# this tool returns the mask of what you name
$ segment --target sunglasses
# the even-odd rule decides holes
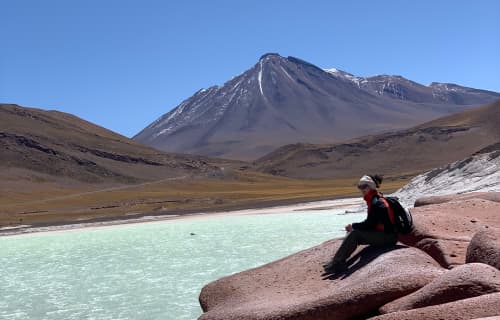
[[[364,184],[360,185],[358,185],[358,189],[362,190],[370,187],[368,186],[370,185]]]

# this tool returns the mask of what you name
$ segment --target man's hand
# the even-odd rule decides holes
[[[351,232],[353,229],[351,224],[349,224],[345,226],[345,230],[348,232]]]

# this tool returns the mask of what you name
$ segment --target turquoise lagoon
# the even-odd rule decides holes
[[[64,232],[43,233],[6,237],[0,237],[0,319],[54,319],[58,320],[81,319],[159,319],[196,319],[202,312],[198,303],[198,295],[204,285],[220,277],[264,264],[344,234],[342,230],[345,224],[363,219],[364,213],[346,213],[345,207],[324,210],[290,211],[262,214],[240,214],[221,216],[205,216],[196,218],[73,230]]]

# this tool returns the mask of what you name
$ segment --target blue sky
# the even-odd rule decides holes
[[[310,1],[278,0],[228,1],[77,0],[0,0],[2,23],[0,30],[0,102],[68,112],[127,136],[131,137],[157,118],[170,110],[199,89],[221,84],[253,66],[264,52],[277,52],[284,56],[295,56],[324,68],[338,68],[359,76],[382,74],[396,74],[424,84],[432,82],[447,82],[500,92],[500,1]]]

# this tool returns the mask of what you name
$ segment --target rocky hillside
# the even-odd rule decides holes
[[[500,191],[500,142],[486,148],[467,158],[430,171],[413,178],[411,182],[394,194],[399,197],[408,205],[413,204],[417,198],[428,196],[435,196],[449,194],[450,192],[457,193]]]
[[[155,121],[135,136],[135,140],[162,150],[246,160],[253,160],[281,146],[292,143],[330,143],[396,128],[406,128],[428,120],[500,99],[499,93],[463,87],[451,84],[433,84],[425,86],[397,76],[380,76],[365,78],[356,77],[345,72],[332,69],[324,70],[308,62],[292,57],[283,57],[277,54],[265,54],[253,67],[222,85],[201,90]]]
[[[200,157],[171,154],[165,153],[151,148],[69,114],[4,104],[0,104],[0,175],[4,183],[14,180],[25,179],[31,182],[64,178],[82,182],[97,183],[131,183],[185,175],[199,175],[218,169],[216,161]]]
[[[500,101],[488,105],[437,119],[409,129],[359,138],[344,143],[319,145],[301,144],[290,145],[280,148],[256,161],[254,167],[263,172],[290,177],[309,178],[335,178],[351,176],[359,176],[367,172],[376,172],[391,176],[405,175],[412,176],[468,157],[477,152],[483,153],[493,148],[500,140]]]
[[[329,261],[340,245],[342,239],[335,239],[266,265],[222,278],[205,286],[200,293],[200,303],[205,313],[199,318],[203,320],[248,319],[294,319],[299,320],[358,319],[476,319],[500,315],[500,228],[500,193],[489,193],[489,200],[483,199],[484,194],[473,194],[464,199],[460,196],[450,196],[446,203],[437,198],[437,204],[429,200],[428,205],[412,209],[416,226],[413,233],[400,238],[400,243],[393,248],[379,249],[372,247],[360,247],[348,261],[349,269],[339,277],[323,273],[322,265]]]

